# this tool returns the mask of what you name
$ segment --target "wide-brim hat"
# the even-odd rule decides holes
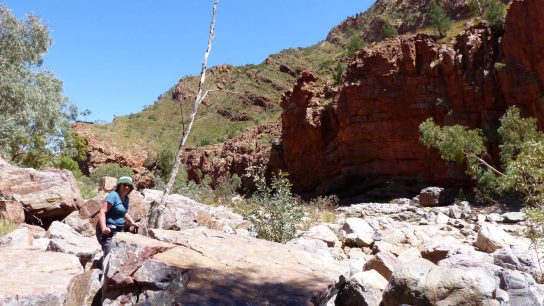
[[[116,184],[116,188],[118,188],[120,184],[128,184],[131,188],[131,192],[134,188],[134,185],[131,177],[125,176],[123,176],[118,179]]]

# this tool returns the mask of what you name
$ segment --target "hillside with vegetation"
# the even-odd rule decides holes
[[[338,26],[332,29],[325,40],[308,47],[287,49],[269,56],[261,64],[240,66],[220,65],[209,69],[205,88],[211,91],[202,106],[188,142],[189,146],[198,147],[225,141],[241,133],[250,127],[263,123],[274,123],[279,121],[281,96],[292,87],[298,75],[305,70],[313,71],[319,78],[319,82],[333,87],[340,82],[349,58],[357,51],[368,44],[396,35],[420,31],[433,33],[434,29],[430,27],[429,10],[431,1],[419,1],[407,0],[403,1],[379,0],[367,11],[348,18]],[[142,150],[156,152],[168,146],[176,146],[192,106],[199,78],[195,76],[186,76],[139,113],[118,116],[109,124],[78,123],[78,130],[83,130],[123,151]],[[447,36],[455,36],[473,14],[464,0],[444,2],[444,9],[454,24]]]

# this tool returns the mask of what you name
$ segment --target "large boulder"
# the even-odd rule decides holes
[[[423,259],[417,259],[413,261],[405,264],[394,272],[392,277],[383,295],[384,306],[397,306],[402,304],[417,305],[490,305],[497,302],[494,298],[494,294],[496,286],[495,277],[493,272],[482,268],[472,268],[468,269],[454,268],[450,268],[438,266],[427,260]]]
[[[57,221],[54,221],[50,226],[47,232],[47,236],[50,240],[47,250],[52,251],[76,255],[80,260],[80,261],[83,266],[92,260],[95,255],[101,251],[101,248],[96,238],[92,237],[84,237],[68,225]]]
[[[492,224],[484,223],[478,232],[477,241],[476,239],[475,246],[481,250],[488,253],[492,253],[501,248],[509,246],[515,242],[515,238],[506,232],[501,228]]]
[[[240,215],[234,213],[224,207],[212,207],[200,203],[182,195],[174,194],[166,196],[165,209],[163,217],[163,228],[170,230],[182,230],[194,228],[202,226],[212,229],[221,230],[226,226],[234,230],[241,228],[247,229],[249,223]],[[162,191],[156,190],[147,190],[143,190],[145,206],[153,202],[159,202],[162,195]]]
[[[9,221],[12,223],[18,224],[23,223],[25,218],[24,211],[22,204],[16,201],[4,200],[0,200],[0,219],[4,219]]]
[[[98,294],[102,287],[100,280],[100,270],[96,269],[92,269],[76,276],[72,278],[68,286],[64,306],[87,306],[98,305],[100,301],[100,295]]]
[[[63,305],[70,280],[75,276],[83,272],[83,269],[77,257],[73,255],[53,252],[46,252],[37,250],[25,249],[0,248],[0,288],[0,305],[12,305],[31,306],[35,305],[54,306]]]
[[[151,236],[162,240],[167,249],[161,252],[155,247],[155,253],[134,252],[138,245],[152,243],[138,235],[120,233],[114,239],[111,258],[106,268],[104,305],[117,305],[132,301],[155,304],[167,303],[172,304],[179,303],[195,305],[270,304],[276,305],[283,304],[295,305],[323,304],[330,299],[337,289],[335,286],[340,276],[348,271],[330,258],[318,256],[280,244],[245,236],[232,235],[203,228],[182,231],[152,230]],[[128,256],[139,257],[139,263],[133,260],[119,260]]]
[[[11,165],[1,159],[0,166],[0,194],[6,198],[21,203],[28,213],[43,220],[52,219],[59,219],[68,215],[82,204],[82,199],[75,179],[72,173],[67,170],[56,170],[40,171],[29,168],[22,168]]]
[[[387,285],[387,280],[379,273],[374,270],[368,270],[370,271],[360,272],[355,274],[349,278],[343,288],[341,288],[335,300],[335,306],[352,306],[356,305],[379,306],[382,300],[382,293]]]

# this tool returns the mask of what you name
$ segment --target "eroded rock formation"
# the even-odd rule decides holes
[[[324,105],[323,89],[317,87],[315,77],[303,73],[292,92],[287,93],[282,104],[282,154],[287,172],[298,191],[316,191],[320,194],[347,185],[352,178],[364,178],[368,181],[374,178],[405,178],[447,185],[460,185],[468,180],[461,166],[445,164],[436,153],[420,144],[418,126],[429,117],[441,125],[461,124],[473,128],[481,128],[488,136],[496,135],[498,120],[509,105],[519,105],[524,115],[538,118],[539,124],[543,125],[541,94],[544,82],[544,57],[541,51],[544,47],[543,25],[540,19],[544,13],[536,0],[514,1],[509,11],[502,40],[483,22],[466,28],[464,32],[457,36],[451,46],[437,43],[433,37],[422,33],[412,37],[402,36],[375,44],[358,52],[349,65],[338,98],[329,105]]]

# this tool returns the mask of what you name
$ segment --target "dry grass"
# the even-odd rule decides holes
[[[0,236],[3,236],[11,232],[17,228],[17,225],[6,219],[0,216]]]

